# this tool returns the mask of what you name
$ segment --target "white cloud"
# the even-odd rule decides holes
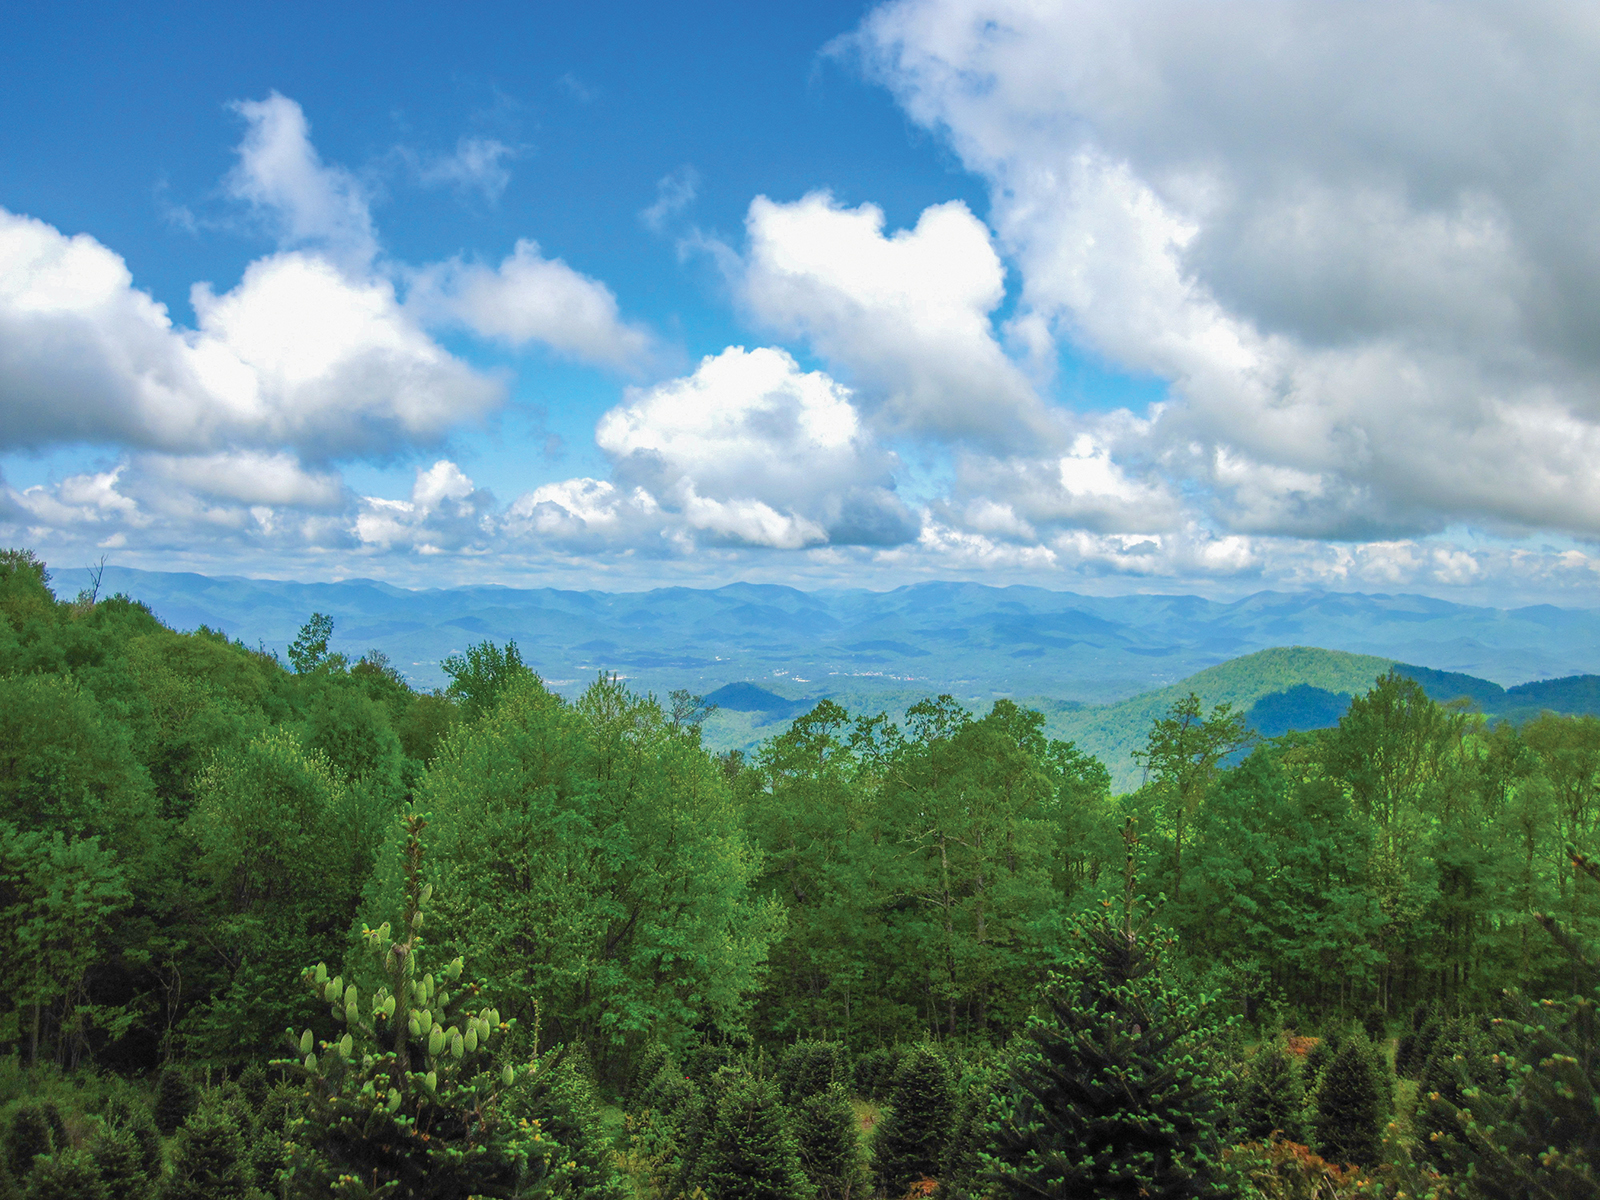
[[[692,166],[684,165],[658,181],[656,200],[638,214],[647,227],[658,232],[664,228],[668,221],[686,209],[697,197],[700,179],[697,171]]]
[[[441,185],[478,193],[492,205],[499,201],[510,181],[510,171],[504,163],[517,155],[516,149],[496,139],[480,136],[464,136],[458,140],[455,151],[448,155],[426,157],[409,150],[401,150],[400,155],[411,167],[419,181],[426,185]]]
[[[219,296],[203,283],[193,291],[199,327],[191,331],[174,327],[164,307],[136,288],[122,259],[86,235],[68,238],[43,222],[0,211],[0,444],[12,448],[73,441],[123,445],[181,453],[241,447],[291,447],[312,458],[369,453],[385,454],[415,442],[429,442],[498,404],[503,390],[439,348],[402,310],[388,281],[377,278],[352,280],[323,258],[294,251],[256,261],[234,289]]]
[[[407,308],[430,322],[460,324],[483,336],[518,347],[537,341],[573,358],[614,367],[633,367],[649,357],[654,341],[646,330],[622,320],[616,298],[607,286],[574,270],[561,260],[542,257],[537,242],[519,239],[513,252],[496,268],[457,260],[423,269],[413,277]]]
[[[741,279],[742,297],[758,320],[783,333],[805,336],[863,395],[882,404],[881,419],[893,430],[1004,447],[1055,440],[1061,433],[1025,375],[1006,355],[994,337],[989,316],[1004,300],[1004,269],[983,224],[959,201],[925,209],[914,228],[884,235],[884,213],[874,205],[842,209],[825,193],[814,193],[790,205],[756,197],[747,216],[749,248]]]
[[[371,261],[378,248],[366,191],[350,171],[323,163],[310,140],[309,125],[299,104],[275,91],[262,101],[238,101],[234,106],[249,125],[238,151],[239,161],[225,182],[229,194],[252,205],[266,221],[283,246],[313,246],[358,265]]]
[[[894,543],[910,536],[915,522],[891,490],[895,459],[878,445],[864,425],[848,390],[821,372],[803,372],[788,354],[778,349],[733,347],[703,360],[693,375],[645,389],[631,389],[624,404],[608,412],[597,425],[596,443],[614,459],[617,479],[630,487],[641,487],[697,530],[736,541],[790,548],[830,541]]]
[[[906,0],[876,9],[851,44],[917,121],[947,137],[967,166],[991,182],[993,225],[1024,279],[1016,330],[1036,337],[1040,323],[1127,368],[1171,379],[1175,401],[1152,419],[1140,457],[1160,464],[1214,522],[1243,531],[1345,538],[1434,530],[1464,520],[1508,531],[1548,528],[1600,534],[1600,485],[1591,466],[1600,445],[1600,213],[1592,204],[1600,161],[1600,27],[1582,6],[1498,7],[1409,2],[1328,8],[1308,0],[1199,6],[1174,0],[1132,5],[1105,0]]]

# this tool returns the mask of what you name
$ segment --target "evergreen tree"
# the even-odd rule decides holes
[[[1303,1141],[1301,1114],[1304,1103],[1304,1093],[1299,1070],[1280,1039],[1261,1047],[1249,1064],[1240,1097],[1238,1119],[1240,1136],[1247,1140],[1264,1142],[1278,1133],[1290,1141]]]
[[[836,1082],[797,1101],[791,1109],[791,1122],[803,1171],[820,1200],[850,1200],[851,1195],[859,1195],[864,1179],[861,1143],[856,1115],[843,1086]]]
[[[575,1053],[566,1053],[548,1069],[527,1078],[505,1098],[509,1111],[515,1116],[538,1122],[545,1137],[553,1139],[562,1148],[561,1161],[545,1184],[548,1195],[593,1200],[627,1200],[626,1184],[615,1168],[609,1140],[601,1124],[599,1106],[592,1081]]]
[[[86,1151],[63,1147],[53,1154],[37,1159],[25,1192],[26,1200],[121,1200],[107,1191],[94,1161]]]
[[[1016,1197],[1177,1199],[1215,1195],[1214,1160],[1220,1151],[1218,1083],[1210,1069],[1207,1014],[1161,974],[1166,947],[1136,922],[1135,858],[1138,840],[1131,820],[1124,831],[1126,858],[1122,914],[1106,912],[1082,926],[1083,949],[1046,991],[1043,1015],[1032,1020],[1012,1064],[995,1135],[995,1180],[1003,1194]]]
[[[105,1119],[109,1124],[127,1132],[138,1148],[141,1168],[152,1184],[160,1177],[164,1164],[161,1139],[149,1108],[140,1102],[123,1095],[116,1095],[106,1104]]]
[[[843,1084],[851,1078],[845,1047],[839,1042],[802,1040],[786,1048],[779,1060],[776,1076],[784,1103],[793,1104],[804,1098],[826,1090],[835,1083]]]
[[[13,1112],[6,1129],[5,1146],[6,1164],[13,1179],[20,1183],[31,1174],[36,1156],[49,1155],[57,1144],[49,1115],[43,1104],[36,1102],[20,1104]]]
[[[152,1190],[151,1178],[145,1167],[141,1147],[129,1128],[104,1121],[90,1143],[89,1151],[107,1195],[114,1200],[146,1200]]]
[[[154,1114],[155,1122],[161,1133],[172,1136],[194,1110],[198,1102],[199,1094],[187,1072],[178,1066],[168,1066],[161,1074],[158,1080]]]
[[[1444,1116],[1458,1124],[1461,1150],[1454,1158],[1457,1175],[1470,1173],[1474,1192],[1485,1200],[1596,1200],[1600,1195],[1600,1094],[1600,1038],[1594,1001],[1586,998],[1532,1004],[1514,997],[1515,1016],[1498,1024],[1506,1047],[1501,1053],[1505,1083],[1474,1086],[1463,1078],[1461,1108]],[[1448,1109],[1450,1101],[1442,1095],[1433,1105]]]
[[[887,1097],[902,1054],[900,1047],[879,1047],[861,1055],[856,1059],[852,1075],[855,1092],[862,1097],[875,1101],[884,1101]]]
[[[1427,1156],[1441,1169],[1448,1170],[1461,1159],[1464,1132],[1457,1115],[1466,1101],[1466,1093],[1497,1081],[1498,1074],[1492,1062],[1493,1048],[1484,1034],[1469,1018],[1454,1018],[1442,1024],[1438,1037],[1434,1040],[1431,1055],[1419,1075],[1417,1105],[1413,1123],[1419,1145]]]
[[[897,1068],[888,1095],[889,1111],[880,1123],[873,1142],[872,1169],[878,1188],[893,1196],[899,1196],[920,1179],[937,1176],[952,1133],[957,1106],[949,1070],[940,1053],[925,1044],[907,1050]]]
[[[717,1107],[714,1129],[704,1152],[701,1174],[706,1194],[713,1200],[803,1200],[811,1195],[811,1188],[801,1167],[796,1142],[788,1127],[776,1086],[769,1080],[744,1074],[725,1091]]]
[[[1304,1063],[1304,1079],[1308,1089],[1314,1091],[1326,1069],[1342,1050],[1344,1043],[1344,1031],[1336,1026],[1330,1026],[1308,1051]]]
[[[1368,1167],[1376,1165],[1380,1158],[1382,1116],[1380,1086],[1370,1055],[1359,1039],[1350,1038],[1327,1067],[1317,1088],[1314,1133],[1316,1150],[1328,1161]]]
[[[245,1161],[246,1142],[232,1112],[221,1106],[203,1106],[197,1108],[178,1130],[172,1150],[171,1171],[161,1185],[160,1200],[245,1200],[252,1187]]]
[[[462,1200],[469,1196],[509,1200],[531,1195],[547,1180],[563,1149],[531,1124],[514,1120],[501,1100],[519,1082],[551,1068],[557,1056],[548,1051],[523,1068],[494,1064],[487,1046],[513,1028],[485,1001],[483,983],[464,976],[460,956],[435,973],[418,963],[427,947],[421,934],[433,889],[421,881],[422,834],[427,818],[409,808],[404,816],[406,882],[402,940],[392,937],[390,923],[363,930],[363,943],[381,983],[363,999],[357,985],[329,975],[324,963],[304,972],[303,983],[328,1005],[331,1019],[346,1030],[340,1038],[318,1043],[311,1028],[285,1034],[295,1058],[280,1061],[302,1081],[306,1106],[294,1125],[285,1182],[289,1195],[304,1200],[372,1194],[399,1200]]]

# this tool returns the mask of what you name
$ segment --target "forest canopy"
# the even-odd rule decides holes
[[[822,701],[752,753],[711,754],[700,742],[701,698],[642,696],[605,674],[570,702],[549,689],[513,645],[482,643],[444,664],[449,687],[419,692],[376,650],[353,661],[330,650],[331,621],[311,613],[285,661],[205,628],[177,633],[130,596],[55,598],[45,566],[25,550],[0,552],[0,1045],[5,1051],[2,1182],[20,1195],[103,1166],[153,1124],[156,1150],[128,1169],[164,1195],[425,1195],[476,1153],[495,1167],[458,1174],[464,1195],[744,1195],[758,1176],[778,1195],[905,1194],[924,1178],[952,1195],[1030,1194],[1064,1154],[1092,1194],[1204,1195],[1316,1170],[1335,1187],[1520,1187],[1516,1154],[1485,1167],[1477,1123],[1531,1121],[1527,1106],[1593,1094],[1597,825],[1600,821],[1600,720],[1544,714],[1519,725],[1431,701],[1416,681],[1391,672],[1373,680],[1331,729],[1260,740],[1231,708],[1181,698],[1152,720],[1141,751],[1142,786],[1114,795],[1106,767],[1006,699],[977,714],[944,695],[913,705],[900,721]],[[1182,1083],[1148,1102],[1189,1133],[1147,1162],[1115,1139],[1094,1146],[1060,1114],[1111,1102],[1088,1086],[1093,1066]],[[1594,1194],[1593,1118],[1554,1159],[1565,1195]],[[1536,1094],[1509,1084],[1505,1063],[1528,1061],[1535,1081],[1565,1053],[1580,1076]],[[427,1133],[427,1167],[391,1148]]]

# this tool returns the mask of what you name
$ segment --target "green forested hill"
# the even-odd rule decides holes
[[[1190,692],[1194,692],[1207,708],[1224,702],[1238,710],[1245,712],[1264,699],[1303,686],[1345,697],[1363,692],[1396,663],[1389,659],[1307,647],[1281,647],[1247,655],[1200,672],[1169,687],[1139,695],[1116,704],[1047,713],[1049,733],[1071,741],[1106,764],[1119,791],[1138,785],[1140,773],[1130,754],[1143,743],[1153,721]]]

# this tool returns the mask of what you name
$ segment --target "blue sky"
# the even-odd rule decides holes
[[[243,574],[636,587],[745,578],[884,587],[919,578],[970,578],[1102,591],[1329,587],[1592,604],[1600,498],[1594,317],[1600,254],[1592,205],[1600,34],[1583,7],[1158,3],[903,1],[888,4],[738,5],[32,6],[12,16],[0,58],[0,541],[32,546],[64,567],[94,561]]]

